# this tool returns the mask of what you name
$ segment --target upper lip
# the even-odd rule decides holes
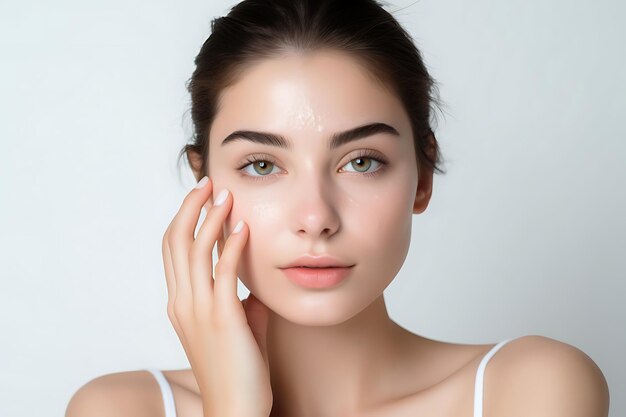
[[[292,262],[281,268],[303,267],[301,266],[322,268],[327,267],[349,267],[355,264],[350,264],[339,259],[328,255],[314,256],[309,255],[305,255],[298,258]]]

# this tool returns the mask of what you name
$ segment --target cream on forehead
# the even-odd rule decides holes
[[[293,84],[287,83],[283,83],[275,88],[274,93],[279,103],[285,103],[284,113],[287,118],[289,128],[296,130],[314,129],[320,133],[324,128],[321,115],[315,112],[310,99],[304,91],[294,88]]]

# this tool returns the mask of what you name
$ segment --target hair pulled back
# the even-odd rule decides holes
[[[326,49],[338,50],[348,54],[367,68],[371,78],[396,94],[406,110],[411,123],[418,170],[429,169],[439,173],[444,173],[440,166],[441,158],[439,147],[431,126],[432,109],[440,104],[435,80],[430,76],[411,37],[391,14],[377,0],[244,0],[233,7],[227,16],[212,19],[211,35],[206,39],[194,61],[196,67],[186,86],[191,96],[191,113],[194,131],[191,143],[186,144],[180,152],[178,158],[185,154],[198,180],[208,172],[209,133],[218,110],[222,90],[235,83],[246,69],[264,60],[279,57],[285,53],[296,52],[306,53]]]

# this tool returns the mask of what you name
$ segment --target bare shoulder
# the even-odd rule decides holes
[[[127,416],[144,417],[164,416],[164,410],[159,386],[153,376],[145,370],[136,370],[107,374],[94,378],[79,388],[71,398],[66,408],[65,417],[122,417]]]
[[[485,417],[503,415],[511,417],[523,416],[548,417],[604,417],[608,416],[609,402],[609,394],[607,382],[599,367],[589,356],[579,349],[561,341],[538,335],[529,335],[512,340],[501,348],[491,359],[485,371],[485,403],[484,413]]]

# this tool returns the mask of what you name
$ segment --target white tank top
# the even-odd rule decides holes
[[[159,385],[163,400],[165,412],[165,417],[176,417],[176,412],[173,393],[171,388],[167,380],[164,375],[160,370],[154,369],[147,369],[147,371],[151,372],[157,381]]]
[[[483,417],[483,398],[484,376],[485,369],[488,362],[491,358],[500,348],[513,339],[507,339],[495,345],[482,359],[478,367],[475,380],[474,393],[474,410],[473,417]],[[147,371],[151,372],[159,384],[163,400],[165,412],[165,417],[176,417],[176,412],[173,394],[170,386],[167,380],[161,371],[156,369],[147,369]]]

